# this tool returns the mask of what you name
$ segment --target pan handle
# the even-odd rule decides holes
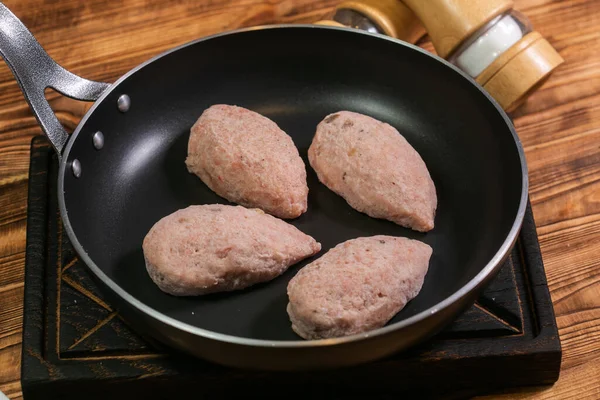
[[[31,33],[24,25],[4,4],[0,3],[0,53],[12,71],[39,124],[60,157],[69,135],[59,121],[45,98],[44,92],[46,88],[51,88],[70,98],[86,101],[95,101],[111,85],[107,83],[96,82],[85,79],[71,73],[56,63],[45,51]]]

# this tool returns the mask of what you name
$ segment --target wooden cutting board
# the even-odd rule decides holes
[[[251,372],[226,368],[178,354],[136,334],[103,297],[64,234],[57,205],[56,180],[58,166],[57,159],[45,138],[37,136],[32,143],[27,227],[28,236],[25,284],[25,316],[22,358],[22,389],[26,400],[45,399],[48,393],[60,399],[79,398],[84,392],[86,399],[127,399],[135,394],[146,399],[185,398],[186,390],[205,398],[235,398],[238,391],[266,398],[279,398],[293,386],[295,395],[310,398],[328,393],[327,398],[349,398],[360,393],[368,398],[384,398],[438,395],[450,399],[528,385],[554,384],[560,371],[561,351],[557,328],[538,245],[534,222],[530,207],[515,249],[497,277],[485,290],[476,303],[435,338],[408,352],[363,366],[324,372],[287,373]]]

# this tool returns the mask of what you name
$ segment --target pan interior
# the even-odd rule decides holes
[[[523,183],[518,147],[504,118],[475,85],[455,71],[417,50],[386,39],[352,32],[323,28],[290,27],[249,31],[216,37],[187,46],[159,59],[136,71],[118,85],[97,107],[82,126],[67,159],[80,159],[83,173],[78,180],[69,173],[64,175],[65,203],[71,226],[84,250],[98,266],[125,291],[157,311],[194,326],[229,335],[266,340],[296,340],[285,309],[287,304],[286,285],[296,272],[313,259],[302,261],[275,280],[239,292],[184,298],[163,294],[146,274],[141,244],[145,234],[157,220],[176,210],[194,204],[229,203],[212,192],[195,176],[187,172],[185,164],[189,129],[206,107],[217,103],[234,104],[252,109],[272,119],[293,138],[307,166],[309,190],[309,211],[291,223],[323,244],[322,254],[340,242],[356,237],[384,234],[415,238],[430,244],[434,250],[422,292],[390,322],[396,322],[416,314],[444,300],[480,272],[502,245],[517,215]],[[320,184],[306,157],[317,123],[329,113],[345,109],[366,114],[395,126],[424,158],[436,185],[439,205],[434,230],[424,235],[354,211],[344,200]],[[121,93],[131,97],[131,110],[122,114],[115,106]],[[106,141],[103,150],[94,150],[92,136],[102,130]]]

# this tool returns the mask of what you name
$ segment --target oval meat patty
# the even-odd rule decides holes
[[[253,111],[241,107],[218,104],[206,109],[192,127],[188,145],[188,154],[185,162],[189,171],[197,175],[210,189],[223,198],[246,207],[257,208],[280,218],[296,218],[307,210],[308,187],[306,180],[306,168],[291,138],[271,120]]]
[[[308,158],[320,181],[333,191],[345,199],[351,207],[372,217],[386,219],[400,225],[424,232],[433,229],[437,202],[436,189],[424,162],[416,151],[397,130],[388,124],[364,115],[347,111],[342,111],[326,117],[318,126],[308,153]]]
[[[422,287],[432,253],[431,247],[421,242],[405,238],[378,235],[349,240],[338,245],[319,258],[300,270],[288,285],[288,302],[287,310],[294,332],[306,339],[333,338],[366,332],[383,326],[401,310],[412,299],[417,296]]]
[[[320,251],[322,245],[292,225],[265,213],[258,209],[248,209],[241,206],[215,205],[198,205],[179,210],[159,220],[148,232],[143,242],[143,249],[147,270],[151,278],[162,291],[175,295],[199,295],[216,292],[229,291],[245,288],[257,283],[270,280],[280,275],[290,266]]]

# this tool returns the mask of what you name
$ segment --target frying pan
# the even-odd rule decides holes
[[[27,29],[5,6],[0,4],[0,51],[16,77],[43,130],[59,155],[58,200],[64,229],[76,251],[113,305],[139,333],[187,353],[228,366],[282,370],[347,366],[382,358],[419,343],[440,331],[474,301],[481,289],[495,276],[516,240],[526,208],[528,181],[523,150],[511,122],[499,105],[467,75],[443,60],[415,46],[378,34],[345,27],[310,25],[279,25],[238,30],[204,38],[174,49],[141,64],[111,84],[92,82],[71,74],[51,60]],[[270,117],[292,137],[306,163],[310,190],[308,212],[291,223],[323,244],[321,253],[294,266],[277,279],[242,291],[198,297],[174,297],[159,291],[146,273],[141,246],[145,234],[158,219],[192,204],[229,203],[209,190],[198,178],[187,172],[184,162],[190,128],[204,109],[215,103],[237,104]],[[379,233],[420,239],[434,249],[422,292],[383,328],[352,336],[326,340],[304,341],[292,332],[286,310],[286,285],[298,270],[343,240]],[[347,109],[369,115],[395,126],[422,156],[436,185],[439,205],[434,229],[424,235],[352,210],[345,201],[320,183],[305,156],[318,122],[329,113]],[[48,86],[71,98],[95,102],[70,137],[57,120],[43,96]]]

